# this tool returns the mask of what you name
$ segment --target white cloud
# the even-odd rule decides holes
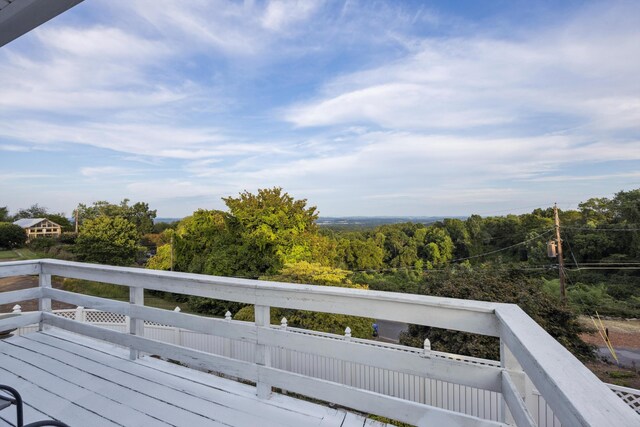
[[[286,30],[288,26],[307,20],[323,3],[318,0],[311,1],[301,0],[270,0],[261,19],[262,26],[273,31],[282,31]]]
[[[329,82],[317,99],[292,106],[284,114],[285,119],[300,127],[343,125],[363,123],[390,129],[440,129],[463,130],[479,126],[512,125],[521,129],[534,117],[548,115],[570,117],[595,129],[638,130],[640,126],[640,87],[637,83],[640,67],[640,30],[636,20],[624,19],[625,15],[640,14],[640,7],[618,7],[598,16],[602,22],[594,26],[596,10],[578,17],[569,25],[542,31],[533,30],[517,39],[507,40],[475,35],[462,38],[425,39],[416,44],[415,51],[401,60],[337,78]],[[539,129],[545,124],[538,122]]]
[[[218,129],[202,127],[189,128],[168,126],[155,123],[99,123],[91,122],[67,125],[36,121],[15,121],[0,127],[0,136],[17,140],[39,147],[56,146],[60,144],[77,144],[91,146],[136,155],[182,159],[197,159],[245,155],[251,153],[266,153],[279,150],[277,146],[265,144],[252,144],[233,141],[226,137]]]
[[[98,166],[92,167],[88,166],[80,168],[80,174],[86,177],[92,178],[103,177],[107,177],[128,175],[137,174],[138,172],[127,168],[115,166]]]

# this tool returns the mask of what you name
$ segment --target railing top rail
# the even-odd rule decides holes
[[[22,275],[35,275],[40,273],[41,269],[41,265],[38,260],[28,260],[24,261],[10,261],[0,262],[0,278],[4,277],[8,277]]]
[[[359,316],[410,323],[499,337],[497,320],[493,311],[501,304],[469,300],[334,287],[295,284],[237,278],[210,276],[198,274],[101,265],[49,259],[40,259],[18,265],[0,263],[0,275],[4,269],[8,274],[16,269],[39,267],[39,273],[88,280],[138,288],[143,288],[259,305]]]
[[[518,306],[505,306],[496,309],[496,315],[500,321],[500,335],[510,350],[516,357],[519,363],[564,425],[583,425],[596,426],[605,425],[638,425],[638,415],[616,396],[588,369],[566,349],[554,339]]]
[[[632,425],[638,421],[636,413],[626,405],[563,347],[549,336],[543,329],[516,305],[453,299],[437,297],[273,282],[111,266],[45,259],[35,261],[0,263],[0,276],[10,273],[21,274],[33,270],[42,274],[92,280],[138,288],[153,289],[275,307],[291,308],[386,319],[495,336],[500,337],[543,395],[564,425]]]
[[[37,260],[47,272],[47,267],[76,267],[87,271],[116,273],[123,273],[141,278],[152,278],[191,282],[197,284],[232,286],[247,290],[256,290],[288,292],[294,294],[302,291],[306,293],[363,298],[371,300],[379,300],[399,302],[408,304],[434,306],[485,313],[493,313],[496,308],[504,304],[498,303],[420,295],[336,287],[286,283],[251,279],[204,275],[193,273],[188,273],[115,266],[49,259]],[[119,284],[115,275],[111,283]],[[127,286],[136,286],[136,283],[126,283]],[[137,287],[147,287],[138,284]]]

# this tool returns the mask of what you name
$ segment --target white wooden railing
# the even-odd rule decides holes
[[[382,370],[374,366],[342,362],[336,359],[323,357],[312,357],[306,353],[284,349],[271,348],[273,367],[357,387],[380,393],[492,420],[498,420],[502,410],[502,399],[498,393],[431,379],[424,375],[411,375],[392,370]],[[145,321],[144,336],[149,338],[211,353],[251,361],[255,352],[253,344]],[[123,332],[128,331],[128,317],[120,314],[79,307],[75,309],[54,310],[53,313],[59,316]],[[414,354],[417,358],[429,353],[433,357],[461,360],[471,363],[499,367],[501,362],[429,350],[430,343],[426,341],[424,350],[383,342],[352,338],[353,341]],[[561,423],[538,391],[533,389],[533,410],[531,414],[538,427],[560,427]],[[640,414],[640,390],[611,384],[605,384],[633,410]],[[281,324],[271,326],[303,334],[310,334],[335,339],[347,339],[337,335],[288,327],[283,318]],[[20,335],[38,330],[38,325],[29,325],[17,329],[14,334]],[[13,313],[22,313],[20,305],[15,305]],[[231,321],[231,313],[227,312],[226,320]]]
[[[638,425],[640,417],[522,311],[513,305],[339,288],[287,284],[46,260],[0,263],[0,277],[29,274],[40,275],[40,288],[0,293],[0,305],[35,298],[40,301],[40,311],[0,321],[0,330],[37,323],[39,329],[54,326],[129,347],[132,359],[138,357],[138,352],[156,354],[229,376],[255,382],[258,396],[267,398],[274,387],[416,425],[495,425],[503,423],[522,425],[543,425],[536,413],[542,398],[562,425]],[[499,337],[501,342],[501,361],[481,361],[457,356],[352,338],[269,325],[270,306],[371,317],[437,327]],[[142,289],[152,289],[254,304],[257,321],[253,323],[207,318],[143,306]],[[51,289],[51,275],[91,280],[130,287],[131,303],[125,303]],[[127,333],[80,322],[51,314],[51,299],[130,317]],[[144,322],[154,322],[157,330],[171,331],[174,341],[150,334],[153,325]],[[204,342],[202,334],[216,341],[215,352],[199,346]],[[301,357],[314,362],[300,362]],[[487,410],[479,404],[481,398]]]

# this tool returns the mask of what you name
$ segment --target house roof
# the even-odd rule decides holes
[[[0,47],[10,42],[69,9],[83,0],[0,0]]]
[[[47,220],[47,218],[23,218],[25,219],[20,219],[14,222],[13,224],[21,226],[23,228],[29,228],[34,226],[38,224],[43,221]],[[60,226],[54,222],[49,220],[49,221],[57,226]]]

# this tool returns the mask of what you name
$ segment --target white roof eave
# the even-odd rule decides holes
[[[0,0],[0,47],[1,47],[32,30],[83,1],[84,0]]]

